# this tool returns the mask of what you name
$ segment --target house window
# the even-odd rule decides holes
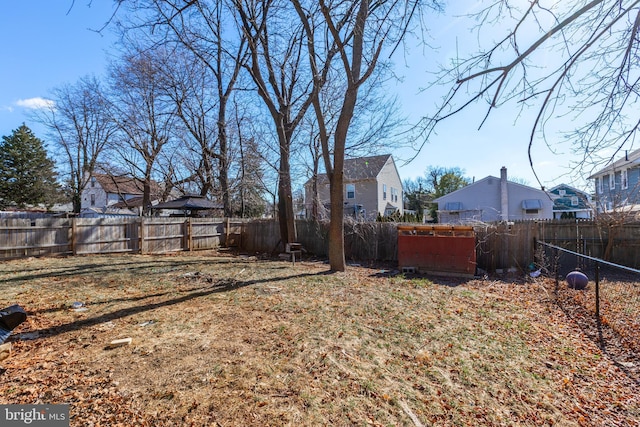
[[[628,187],[628,169],[623,169],[621,172],[621,189],[627,189]]]
[[[604,192],[604,188],[603,184],[604,180],[604,176],[597,178],[597,191],[600,195],[601,194]]]
[[[559,196],[564,197],[566,194],[566,190],[562,189],[558,191],[559,195]]]
[[[95,206],[96,199],[96,195],[95,194],[91,194],[90,197],[90,206]]]
[[[572,196],[571,199],[571,205],[574,206],[578,206],[579,202],[578,197],[576,196]]]
[[[615,189],[615,172],[614,172],[609,175],[609,189],[611,190]]]
[[[383,200],[386,200],[387,198],[387,188],[386,184],[383,184]]]
[[[91,177],[91,181],[90,179],[91,184],[91,188],[95,188],[96,180],[96,178],[95,177]]]
[[[346,189],[347,199],[355,199],[355,185],[353,184],[346,184]]]

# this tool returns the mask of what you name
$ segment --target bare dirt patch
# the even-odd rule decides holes
[[[11,337],[14,355],[0,364],[0,403],[69,403],[73,426],[100,425],[222,425],[432,425],[615,426],[640,425],[639,387],[635,380],[604,354],[579,326],[556,305],[545,281],[525,284],[489,280],[458,282],[391,276],[375,268],[350,267],[346,273],[329,274],[327,265],[320,262],[291,263],[209,253],[164,256],[101,256],[18,260],[0,264],[0,307],[19,303],[30,315]],[[109,349],[110,341],[132,337],[132,344]],[[82,302],[87,311],[73,311],[73,302]]]

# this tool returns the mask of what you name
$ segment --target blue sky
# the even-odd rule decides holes
[[[112,14],[114,2],[110,0],[76,1],[23,0],[5,3],[0,19],[0,135],[8,135],[24,122],[42,139],[46,140],[44,132],[30,117],[32,110],[47,101],[52,89],[66,83],[72,83],[89,74],[102,75],[105,70],[109,50],[113,43],[113,37],[108,30],[100,34],[95,31],[101,28]],[[499,176],[501,166],[507,167],[509,175],[535,187],[539,186],[529,165],[527,149],[531,121],[530,114],[526,112],[518,121],[512,108],[502,108],[494,112],[481,130],[477,130],[485,111],[478,105],[444,122],[416,158],[409,165],[403,162],[414,154],[407,151],[393,153],[403,179],[421,176],[428,166],[460,167],[468,177],[478,180],[490,175]],[[413,49],[405,56],[399,55],[394,58],[398,74],[403,76],[403,82],[389,83],[389,90],[397,94],[405,115],[414,120],[434,111],[439,95],[437,90],[420,92],[434,78],[430,72],[436,71],[438,62],[444,62],[461,45],[469,47],[469,40],[475,40],[469,31],[470,21],[457,17],[466,11],[461,8],[478,3],[474,1],[451,5],[447,14],[433,17],[430,45],[436,47],[436,51],[427,50],[425,56],[421,47]],[[551,187],[562,182],[584,189],[585,183],[568,174],[575,157],[571,155],[569,147],[554,143],[555,154],[541,140],[534,145],[533,158],[537,173],[544,186]]]

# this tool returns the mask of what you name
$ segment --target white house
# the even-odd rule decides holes
[[[344,168],[344,201],[345,215],[351,215],[361,219],[370,220],[375,220],[378,215],[387,216],[394,213],[403,214],[403,189],[401,180],[392,155],[386,154],[384,155],[345,159]],[[317,197],[319,209],[318,216],[322,218],[326,218],[330,209],[329,182],[326,174],[318,174],[317,179]],[[305,206],[307,218],[312,216],[314,195],[312,178],[305,183]]]
[[[456,223],[506,221],[543,219],[552,219],[554,204],[550,196],[544,191],[518,183],[507,181],[507,167],[501,167],[500,178],[488,176],[469,185],[434,200],[438,205],[438,223]]]
[[[88,183],[82,193],[82,197],[81,212],[106,212],[107,210],[111,212],[117,209],[122,209],[137,212],[142,207],[143,185],[143,180],[135,178],[95,173],[91,175]],[[152,201],[156,201],[160,199],[162,193],[160,186],[157,182],[151,181],[151,197]]]

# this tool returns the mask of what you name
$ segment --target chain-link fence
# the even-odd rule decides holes
[[[551,278],[557,302],[567,315],[578,323],[585,333],[597,342],[602,350],[612,355],[622,366],[634,371],[640,379],[640,270],[616,264],[586,255],[544,242],[538,241],[536,249],[536,262],[530,266],[532,276],[542,275]],[[576,275],[575,270],[584,274],[588,280],[583,290],[567,277],[571,274],[570,278]]]

